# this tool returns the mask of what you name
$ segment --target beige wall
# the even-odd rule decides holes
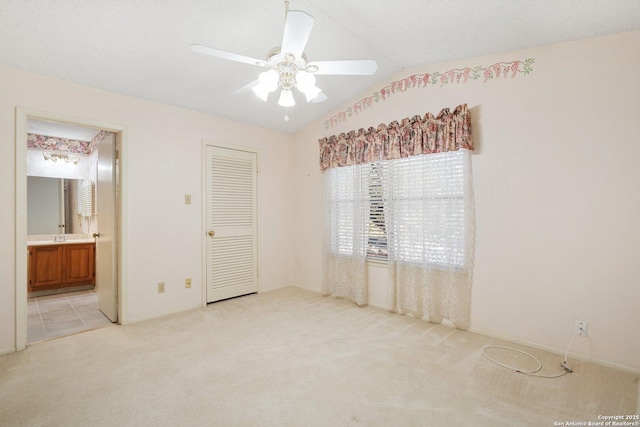
[[[619,366],[640,372],[640,342],[637,338],[640,325],[640,228],[636,222],[640,211],[640,79],[640,31],[611,36],[422,67],[398,73],[390,82],[416,74],[535,58],[532,74],[503,79],[412,89],[394,96],[328,130],[320,120],[295,135],[295,280],[299,285],[319,291],[321,282],[321,229],[323,184],[318,165],[317,138],[419,114],[467,103],[471,109],[477,150],[472,159],[476,206],[476,244],[472,309],[472,330],[562,352],[573,335],[575,319],[588,321],[589,338],[577,339],[572,351],[601,363]],[[371,304],[386,307],[386,268],[370,268]],[[371,95],[381,84],[351,102]]]
[[[124,278],[128,295],[128,320],[133,321],[155,317],[200,306],[202,293],[201,218],[201,150],[203,140],[227,144],[254,147],[259,150],[260,173],[259,178],[259,289],[263,291],[292,284],[293,232],[291,227],[293,203],[292,168],[293,153],[292,136],[262,129],[211,116],[100,90],[26,72],[0,65],[0,142],[3,154],[0,158],[0,237],[0,354],[15,349],[15,240],[14,210],[15,206],[15,108],[18,107],[125,125],[128,130],[126,173],[128,215],[126,219],[129,232],[123,243],[127,248],[128,276]],[[156,282],[166,281],[166,292],[158,295]],[[193,289],[184,289],[185,277],[193,278]],[[192,205],[184,205],[185,193],[192,194]]]

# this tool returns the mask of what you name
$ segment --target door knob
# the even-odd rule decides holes
[[[209,230],[208,233],[208,234],[210,237],[214,237],[215,236],[215,232],[213,230]]]
[[[100,233],[93,233],[93,237],[96,238],[96,237],[100,237]]]

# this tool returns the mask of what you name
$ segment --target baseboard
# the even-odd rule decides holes
[[[382,310],[386,311],[390,311],[391,310],[387,307],[382,306],[377,304],[371,303],[370,302],[369,306],[372,307]]]
[[[16,348],[15,347],[11,347],[13,348],[5,349],[0,350],[0,355],[8,354],[10,353],[14,353],[16,352]]]
[[[472,327],[468,331],[489,337],[506,341],[555,354],[557,354],[564,357],[566,350],[548,346],[510,336]],[[619,370],[631,373],[636,375],[640,375],[640,369],[638,369],[621,364],[602,360],[592,359],[593,358],[581,354],[569,352],[568,358],[569,357],[573,359]]]
[[[521,339],[515,337],[486,330],[472,327],[468,331],[481,335],[502,340],[555,354],[561,355],[563,358],[567,348],[560,349]],[[584,355],[570,352],[568,356],[573,359],[591,363],[631,373],[636,375],[640,375],[640,369],[627,366],[622,364],[601,360],[593,359]],[[388,307],[370,303],[368,306],[386,311],[391,311]],[[297,285],[296,287],[318,293],[316,290]],[[444,320],[442,324],[445,326],[454,327],[451,323]]]
[[[272,287],[265,289],[258,288],[257,294],[264,294],[284,289],[289,288],[296,288],[310,290],[308,289],[300,286],[292,285],[287,284],[287,285],[278,286],[276,287]]]
[[[505,341],[558,355],[564,359],[566,348],[562,349],[556,348],[506,335],[471,327],[467,331],[488,337],[498,339]],[[569,352],[568,357],[573,359],[619,370],[638,375],[640,375],[640,369],[633,368],[622,364],[595,359],[578,353]],[[448,319],[443,319],[442,326],[455,327]],[[388,311],[390,310],[384,307],[370,306]]]
[[[128,319],[127,325],[128,324],[138,323],[142,322],[161,318],[163,317],[177,314],[182,313],[196,309],[202,308],[207,306],[207,302],[205,304],[173,311],[156,315],[132,319]],[[258,290],[257,294],[262,294],[274,291],[288,287],[296,287],[306,289],[298,286],[292,285],[286,285],[281,287],[275,288],[270,288],[266,290]]]
[[[190,311],[199,309],[203,307],[199,305],[192,307],[178,310],[151,316],[131,319],[128,319],[127,324],[131,324],[143,322],[161,318],[164,317],[173,315]]]
[[[89,285],[83,285],[67,287],[47,290],[42,290],[38,291],[28,292],[28,298],[60,294],[61,293],[66,293],[84,290],[91,290],[95,289],[94,283]]]

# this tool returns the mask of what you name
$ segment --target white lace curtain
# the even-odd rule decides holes
[[[407,313],[439,323],[445,318],[462,329],[469,327],[474,239],[474,211],[470,155],[468,150],[473,150],[470,114],[465,103],[451,111],[445,108],[435,117],[430,113],[364,131],[352,132],[320,139],[320,168],[326,171],[326,215],[323,249],[323,293],[349,299],[359,305],[368,304],[366,268],[366,255],[387,256],[389,305],[394,312]],[[371,190],[382,188],[382,196]],[[381,204],[385,215],[379,214]]]
[[[471,291],[474,239],[474,210],[470,155],[466,150],[416,157],[398,162],[385,169],[385,217],[388,251],[388,297],[392,312],[406,313],[438,323],[447,318],[458,328],[467,329],[470,322]]]
[[[347,168],[328,170],[325,174],[325,220],[323,246],[323,273],[322,294],[345,298],[359,305],[364,305],[368,302],[365,261],[367,248],[367,240],[365,227],[368,221],[368,205],[366,201],[367,183],[366,165],[358,165]]]

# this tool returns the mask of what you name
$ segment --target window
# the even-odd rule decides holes
[[[368,189],[367,211],[368,215],[367,230],[367,252],[366,250],[367,257],[373,259],[386,260],[388,255],[387,246],[387,236],[384,209],[384,203],[383,176],[384,168],[381,162],[366,165],[366,171],[368,182],[367,191]]]
[[[329,210],[329,224],[331,231],[331,252],[340,255],[352,255],[354,248],[354,198],[355,174],[357,166],[351,167],[329,169],[326,173],[328,178]]]
[[[355,251],[362,256],[386,260],[387,256],[386,225],[384,219],[384,211],[381,163],[376,163],[329,169],[326,173],[328,174],[329,208],[331,235],[331,252],[340,255],[352,255]]]
[[[464,267],[465,223],[465,180],[467,164],[463,156],[468,154],[462,150],[449,152],[417,156],[362,165],[334,168],[327,171],[330,175],[328,185],[330,209],[331,247],[333,253],[344,255],[353,254],[356,233],[362,233],[361,239],[367,243],[365,250],[367,259],[386,260],[390,257],[397,261],[422,263],[435,266]],[[364,215],[362,221],[357,221],[358,211]]]

